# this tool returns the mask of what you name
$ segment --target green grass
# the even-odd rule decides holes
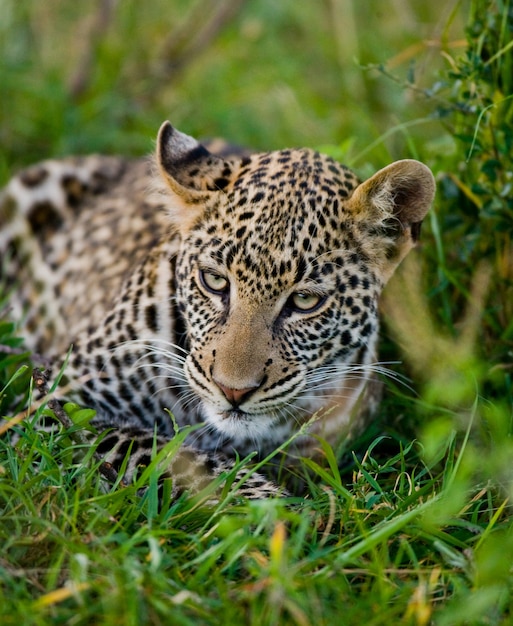
[[[217,3],[155,0],[119,3],[111,17],[87,32],[94,9],[59,1],[0,0],[0,34],[2,49],[0,116],[0,177],[4,179],[19,166],[49,156],[88,151],[147,153],[156,129],[165,117],[190,134],[223,135],[237,142],[268,148],[302,144],[324,148],[365,175],[395,158],[418,157],[432,167],[439,183],[436,207],[424,226],[421,248],[387,288],[381,358],[405,361],[398,369],[410,378],[412,388],[389,381],[379,420],[353,445],[356,452],[340,470],[333,463],[311,468],[319,477],[306,498],[249,502],[229,497],[210,507],[188,497],[160,506],[154,468],[125,488],[105,484],[90,448],[77,458],[71,432],[43,433],[32,426],[45,408],[30,389],[28,363],[4,298],[0,313],[0,375],[0,414],[17,415],[29,400],[36,409],[14,447],[3,433],[0,443],[0,624],[246,624],[253,625],[409,624],[417,626],[494,625],[513,623],[512,423],[513,411],[513,187],[511,155],[513,151],[513,6],[506,0],[454,1],[440,18],[438,6],[401,0],[387,4],[334,0],[324,3],[260,0],[242,6],[212,41],[196,53],[178,35],[198,30]],[[200,7],[190,29],[186,17]],[[88,49],[95,62],[87,66]]]
[[[405,623],[427,624],[433,610],[439,624],[467,623],[457,616],[484,616],[472,623],[485,623],[508,604],[512,539],[506,514],[506,497],[492,483],[475,484],[468,476],[469,449],[452,436],[429,464],[420,461],[415,443],[382,456],[379,438],[371,445],[364,460],[357,462],[352,473],[341,477],[336,470],[322,476],[324,485],[313,488],[309,500],[224,503],[203,508],[187,497],[161,508],[151,482],[142,498],[134,485],[120,489],[103,487],[96,463],[73,463],[70,438],[65,431],[55,435],[37,432],[27,423],[22,439],[15,448],[1,441],[2,477],[0,488],[2,556],[0,560],[2,623],[153,624],[181,623],[316,624],[339,623],[342,609],[345,623],[387,624],[404,618]]]

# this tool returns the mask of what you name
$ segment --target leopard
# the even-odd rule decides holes
[[[258,498],[291,492],[275,468],[295,468],[304,459],[322,455],[321,439],[334,447],[345,445],[378,413],[385,369],[377,356],[380,293],[400,263],[419,240],[421,225],[434,200],[435,180],[428,166],[414,159],[396,160],[362,182],[354,172],[331,157],[306,147],[263,152],[231,149],[196,140],[166,122],[160,128],[153,157],[130,158],[96,155],[47,160],[15,174],[0,195],[1,280],[9,291],[9,316],[17,321],[28,348],[58,364],[66,362],[63,381],[66,397],[97,411],[91,424],[102,437],[97,449],[119,468],[124,458],[128,478],[154,454],[176,436],[177,428],[191,428],[173,460],[167,460],[166,473],[173,481],[173,493],[194,492],[237,467],[243,496]],[[256,472],[236,464],[247,456],[260,463]]]

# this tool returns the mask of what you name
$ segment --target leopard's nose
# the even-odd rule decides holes
[[[235,408],[239,407],[260,385],[256,385],[253,387],[238,389],[231,388],[224,385],[216,381],[217,386],[218,386],[230,404]]]

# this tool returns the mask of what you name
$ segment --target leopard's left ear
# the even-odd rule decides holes
[[[177,130],[168,122],[164,122],[159,130],[156,149],[156,159],[161,176],[171,197],[167,203],[172,220],[179,231],[183,234],[190,228],[203,213],[216,194],[228,186],[235,171],[238,167],[237,159],[226,160],[211,153],[195,139]]]
[[[435,181],[433,175],[427,166],[415,160],[402,160],[393,163],[379,171],[356,188],[348,203],[348,207],[363,230],[368,232],[372,254],[380,264],[385,280],[391,275],[396,267],[417,241],[419,237],[421,224],[433,201],[435,192]]]

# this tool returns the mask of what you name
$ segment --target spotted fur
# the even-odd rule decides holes
[[[388,278],[417,240],[421,223],[435,195],[431,171],[416,160],[397,161],[361,184],[353,172],[328,157],[306,149],[253,154],[215,154],[166,122],[159,133],[155,168],[150,161],[101,157],[45,162],[21,173],[8,184],[0,199],[0,250],[4,258],[3,279],[14,288],[12,305],[30,347],[61,362],[71,342],[74,347],[65,375],[75,389],[73,397],[97,410],[97,427],[119,429],[107,439],[111,455],[121,457],[128,439],[136,441],[141,455],[148,454],[149,436],[157,427],[161,445],[175,433],[167,408],[181,425],[205,423],[189,437],[183,458],[207,477],[228,469],[235,454],[243,457],[255,451],[261,459],[304,428],[289,449],[288,464],[297,455],[315,455],[317,434],[335,446],[360,428],[375,402],[379,296]],[[276,492],[274,485],[254,476],[256,495]]]

